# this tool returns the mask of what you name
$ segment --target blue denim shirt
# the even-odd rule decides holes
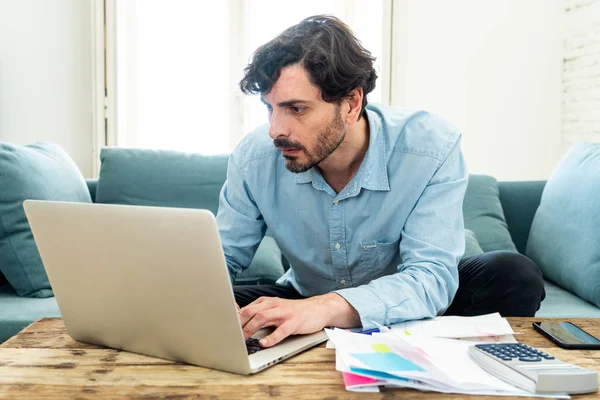
[[[468,177],[460,147],[461,132],[442,119],[426,112],[392,108],[380,105],[368,105],[367,116],[370,129],[369,147],[357,173],[338,195],[323,179],[317,168],[298,174],[287,171],[283,157],[268,135],[268,126],[262,126],[244,138],[230,156],[226,182],[221,191],[217,222],[226,260],[232,280],[249,265],[268,227],[291,267],[276,283],[292,286],[305,297],[335,292],[344,297],[358,312],[364,329],[375,327],[374,323],[387,324],[436,316],[449,307],[458,287],[458,261],[465,251],[462,205]]]

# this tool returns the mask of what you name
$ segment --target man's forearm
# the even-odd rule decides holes
[[[326,313],[327,326],[334,326],[342,328],[353,328],[360,327],[361,323],[359,315],[356,309],[340,295],[336,293],[330,293],[323,295],[314,297],[311,299],[319,303],[320,312]]]

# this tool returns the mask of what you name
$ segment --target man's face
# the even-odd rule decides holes
[[[269,93],[264,95],[261,99],[267,106],[269,114],[269,135],[274,141],[274,145],[281,150],[286,162],[286,166],[291,172],[298,173],[306,171],[317,165],[335,151],[345,138],[346,131],[345,124],[341,116],[339,105],[326,102],[322,99],[320,89],[311,82],[307,73],[304,68],[298,65],[292,65],[282,69],[280,76]]]

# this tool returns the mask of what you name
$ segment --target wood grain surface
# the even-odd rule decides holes
[[[335,370],[335,353],[322,345],[309,350],[253,376],[241,376],[141,355],[77,342],[70,338],[61,318],[40,319],[0,346],[0,398],[40,398],[47,399],[108,398],[179,399],[189,398],[240,399],[263,399],[268,398],[291,399],[437,399],[488,399],[482,396],[449,395],[437,393],[428,393],[407,389],[389,389],[377,394],[353,393],[345,390],[340,373]],[[560,349],[531,328],[531,321],[551,319],[509,318],[515,332],[521,332],[516,337],[518,341],[540,348],[562,360],[600,371],[600,351],[577,351]],[[596,336],[600,337],[600,319],[571,319],[571,321]],[[572,397],[589,399],[600,398],[597,394]],[[500,399],[494,396],[489,399]]]

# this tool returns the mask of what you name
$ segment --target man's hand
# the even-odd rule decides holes
[[[327,326],[335,326],[347,328],[360,326],[360,319],[356,310],[341,296],[335,293],[330,293],[325,295],[299,300],[291,300],[272,297],[262,297],[240,310],[239,315],[245,338],[246,340],[264,326],[273,326],[277,328],[274,332],[259,341],[263,347],[271,347],[290,335],[297,334],[307,334],[316,332]]]

